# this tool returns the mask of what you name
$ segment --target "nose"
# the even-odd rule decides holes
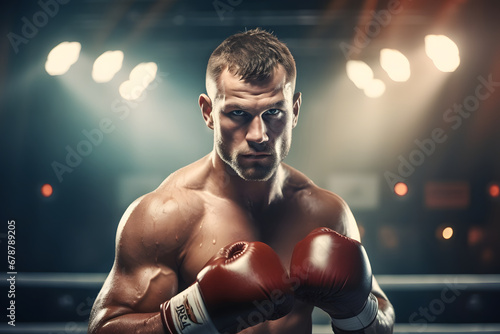
[[[265,123],[262,119],[260,115],[258,115],[253,118],[249,125],[249,126],[246,137],[247,141],[258,143],[263,143],[268,141],[269,140]]]

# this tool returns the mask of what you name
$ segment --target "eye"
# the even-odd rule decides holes
[[[244,116],[245,114],[245,112],[241,110],[234,110],[230,112],[231,115],[236,116]]]
[[[282,112],[281,111],[280,109],[279,109],[270,109],[266,111],[265,114],[270,115],[277,115]]]

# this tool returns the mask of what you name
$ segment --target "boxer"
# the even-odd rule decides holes
[[[332,330],[336,333],[393,333],[394,309],[372,275],[368,257],[360,242],[358,227],[348,206],[338,195],[317,186],[303,174],[283,162],[290,148],[293,129],[297,124],[302,97],[295,89],[296,73],[295,62],[288,48],[273,35],[259,28],[230,36],[217,47],[209,58],[206,76],[206,94],[200,94],[199,104],[204,121],[214,134],[214,149],[203,158],[171,174],[156,190],[137,199],[125,212],[117,229],[115,262],[94,304],[89,322],[89,333],[306,333],[312,333],[311,312],[316,305],[332,317]]]

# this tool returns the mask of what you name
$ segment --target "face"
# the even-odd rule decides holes
[[[272,176],[289,151],[291,143],[292,129],[296,125],[301,101],[300,93],[293,95],[293,83],[286,80],[286,73],[283,67],[279,66],[268,80],[262,82],[250,81],[243,81],[226,70],[222,73],[218,85],[214,82],[207,87],[210,97],[203,94],[200,97],[200,106],[207,125],[214,130],[214,148],[220,159],[238,174],[242,179],[250,181],[266,181]]]

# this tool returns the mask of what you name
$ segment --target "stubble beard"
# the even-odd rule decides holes
[[[267,161],[259,161],[244,163],[240,160],[240,152],[236,151],[230,152],[229,148],[222,141],[218,140],[216,144],[216,151],[219,156],[233,172],[246,181],[268,181],[276,172],[279,166],[289,152],[290,146],[286,141],[282,141],[279,153],[273,150],[271,152],[265,151],[271,154]]]

